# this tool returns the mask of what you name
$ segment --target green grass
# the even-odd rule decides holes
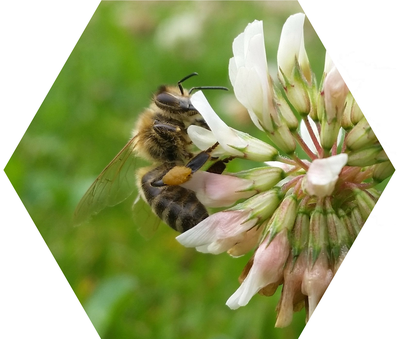
[[[205,255],[182,247],[175,240],[176,232],[164,226],[149,241],[141,237],[132,221],[130,209],[132,198],[113,208],[104,210],[88,224],[77,227],[72,226],[71,220],[75,206],[89,185],[127,141],[136,117],[149,103],[152,94],[161,83],[174,84],[184,76],[196,70],[200,76],[187,80],[186,86],[208,85],[231,86],[228,79],[228,60],[232,56],[231,45],[234,38],[254,19],[264,20],[267,53],[270,70],[275,68],[277,47],[282,25],[288,16],[301,10],[297,2],[102,2],[85,30],[7,166],[6,172],[78,298],[81,302],[102,338],[207,338],[216,339],[239,338],[297,338],[303,329],[305,316],[302,312],[296,315],[292,325],[285,329],[275,329],[275,310],[280,290],[272,298],[255,296],[249,305],[234,312],[225,306],[225,302],[238,286],[238,277],[249,257],[233,259],[224,254],[217,256]],[[208,92],[209,101],[230,125],[260,137],[244,114],[232,117],[223,99],[232,94]],[[325,51],[307,21],[306,47],[314,70],[319,76],[322,70]],[[169,31],[177,17],[189,18],[185,27],[182,21]],[[237,162],[236,168],[250,167],[250,162]],[[180,34],[179,41],[171,40],[174,31]]]

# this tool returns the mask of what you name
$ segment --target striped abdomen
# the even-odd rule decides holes
[[[193,191],[179,186],[167,186],[157,187],[150,185],[154,182],[161,179],[176,164],[166,163],[150,171],[143,176],[141,180],[142,190],[148,203],[157,216],[161,218],[164,222],[177,231],[181,233],[193,227],[203,220],[208,217],[208,212],[198,199]]]

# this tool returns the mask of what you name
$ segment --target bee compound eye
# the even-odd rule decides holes
[[[156,100],[161,104],[169,106],[179,106],[179,99],[172,95],[166,92],[161,92],[163,93],[159,93],[156,97]]]

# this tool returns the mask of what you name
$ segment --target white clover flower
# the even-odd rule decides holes
[[[197,197],[200,201],[203,204],[207,207],[217,208],[218,207],[227,207],[235,204],[239,200],[248,198],[257,192],[251,189],[254,185],[254,180],[242,179],[234,176],[217,174],[200,171],[195,173],[189,181],[181,185],[181,186],[195,191]]]
[[[342,169],[347,163],[348,157],[346,154],[339,154],[328,158],[320,159],[315,159],[311,164],[308,171],[306,176],[306,180],[303,186],[309,195],[313,195],[319,197],[323,197],[328,196],[332,194],[335,188],[336,183],[339,178],[339,175]]]
[[[263,22],[255,20],[246,27],[245,31],[234,40],[232,45],[234,57],[229,60],[229,75],[236,97],[247,109],[255,125],[260,129],[264,128],[273,132],[272,119],[277,118],[273,104],[273,88],[272,84],[269,80],[263,30]]]
[[[283,285],[280,301],[277,307],[276,328],[290,325],[295,310],[305,307],[309,319],[380,196],[381,192],[374,187],[394,173],[394,168],[331,59],[327,53],[321,83],[318,87],[312,72],[304,45],[303,27],[305,15],[300,12],[288,18],[282,30],[277,57],[278,65],[278,83],[269,77],[265,49],[262,22],[254,21],[233,41],[233,55],[229,64],[229,74],[237,99],[247,108],[254,123],[262,132],[265,140],[271,140],[272,145],[228,126],[217,115],[201,92],[194,94],[191,99],[193,105],[207,122],[210,130],[197,126],[189,126],[188,133],[194,144],[201,150],[206,150],[219,143],[211,155],[232,164],[234,157],[258,162],[258,166],[244,171],[218,174],[198,172],[183,186],[196,192],[198,198],[206,207],[228,207],[213,214],[176,238],[185,247],[195,247],[198,251],[215,254],[226,252],[235,258],[255,250],[240,278],[241,284],[226,303],[232,310],[246,305],[255,294],[272,295],[279,285]]]
[[[305,17],[304,13],[298,13],[289,17],[285,23],[282,29],[277,56],[279,78],[285,90],[287,98],[300,114],[308,114],[311,108],[310,97],[311,93],[307,92],[312,83],[311,69],[305,48],[304,41],[303,29]]]
[[[268,236],[261,245],[260,245],[255,254],[253,264],[247,276],[236,292],[227,300],[226,304],[232,309],[236,309],[247,304],[254,295],[260,290],[271,284],[278,282],[282,277],[285,263],[289,255],[290,249],[286,231],[279,233],[271,242]]]
[[[268,144],[249,135],[231,128],[225,124],[212,108],[202,92],[199,91],[192,95],[191,100],[192,104],[201,114],[210,128],[210,131],[198,126],[193,125],[189,126],[188,131],[189,136],[195,145],[202,150],[205,150],[212,146],[215,142],[219,142],[220,146],[216,148],[213,154],[215,156],[225,154],[249,159],[259,161],[263,161],[272,160],[277,154],[277,150]]]
[[[285,76],[288,80],[294,77],[296,61],[301,68],[306,80],[310,83],[311,79],[311,72],[309,62],[305,48],[303,29],[305,16],[302,12],[289,16],[282,29],[278,51],[277,56],[277,61],[279,69],[281,80]]]

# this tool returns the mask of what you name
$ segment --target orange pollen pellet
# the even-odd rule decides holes
[[[190,178],[192,171],[190,168],[182,166],[175,166],[168,172],[164,175],[163,180],[164,184],[172,186],[179,185],[180,185],[188,181]]]

